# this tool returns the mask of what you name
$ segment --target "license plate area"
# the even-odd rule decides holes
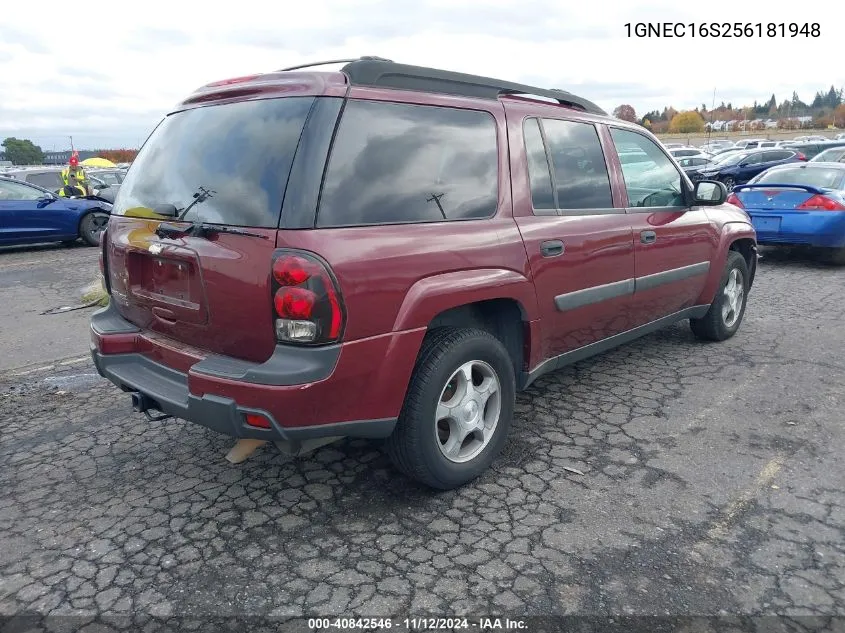
[[[752,216],[752,223],[755,229],[759,232],[779,232],[780,230],[782,217],[776,216]]]
[[[196,256],[191,252],[178,252],[166,255],[155,255],[143,252],[129,252],[127,259],[127,270],[129,277],[129,290],[133,300],[138,306],[150,309],[153,315],[168,322],[177,322],[199,324],[205,323],[207,318],[204,299],[202,276]]]

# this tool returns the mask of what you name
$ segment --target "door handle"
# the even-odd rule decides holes
[[[657,237],[655,231],[642,231],[640,235],[641,241],[644,244],[651,244],[656,242]]]
[[[549,240],[541,243],[540,250],[543,257],[553,257],[558,256],[564,253],[565,249],[564,243],[559,240]]]

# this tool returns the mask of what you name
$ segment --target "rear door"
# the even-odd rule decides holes
[[[293,96],[196,107],[168,115],[158,126],[139,153],[116,198],[108,231],[108,267],[114,304],[125,318],[141,327],[198,348],[252,361],[265,361],[275,349],[271,293],[271,265],[282,205],[295,153],[307,121],[322,107],[338,110],[340,99]],[[197,234],[161,231],[163,205],[169,205],[187,221],[212,227]],[[231,234],[213,229],[240,228],[248,234]],[[191,225],[175,223],[186,229]]]
[[[636,269],[636,284],[632,312],[635,325],[643,325],[693,305],[703,288],[718,241],[718,232],[703,208],[689,205],[691,193],[688,183],[676,166],[655,141],[633,130],[611,127],[611,136],[615,147],[637,147],[649,157],[645,169],[632,170],[630,165],[621,163],[628,217],[633,229]]]
[[[611,187],[610,170],[600,139],[601,130],[591,122],[558,118],[556,114],[541,118],[525,115],[518,104],[507,104],[512,176],[515,191],[530,191],[531,195],[514,195],[514,216],[522,236],[533,276],[543,323],[545,357],[553,357],[629,329],[628,311],[634,280],[634,251],[631,225],[619,198],[615,200]]]

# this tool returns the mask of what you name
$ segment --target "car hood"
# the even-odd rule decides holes
[[[89,196],[91,197],[77,199],[63,200],[59,198],[62,202],[64,207],[70,210],[77,211],[81,211],[96,208],[107,211],[111,210],[112,206],[109,202],[95,196]]]

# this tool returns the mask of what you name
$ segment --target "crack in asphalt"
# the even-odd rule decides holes
[[[153,631],[180,617],[451,614],[569,615],[845,615],[845,474],[840,466],[845,442],[841,413],[845,397],[845,369],[837,362],[845,343],[843,327],[815,327],[815,323],[842,323],[845,270],[767,258],[762,261],[743,326],[736,337],[722,344],[697,343],[684,323],[547,376],[518,397],[510,440],[487,474],[458,491],[433,492],[400,476],[374,441],[346,440],[299,458],[284,457],[268,445],[237,467],[223,461],[231,440],[180,420],[152,423],[131,412],[127,396],[103,380],[73,384],[72,376],[92,371],[84,363],[26,376],[0,377],[0,614],[76,615],[81,623],[108,623],[119,615]],[[798,308],[814,325],[798,319]]]

